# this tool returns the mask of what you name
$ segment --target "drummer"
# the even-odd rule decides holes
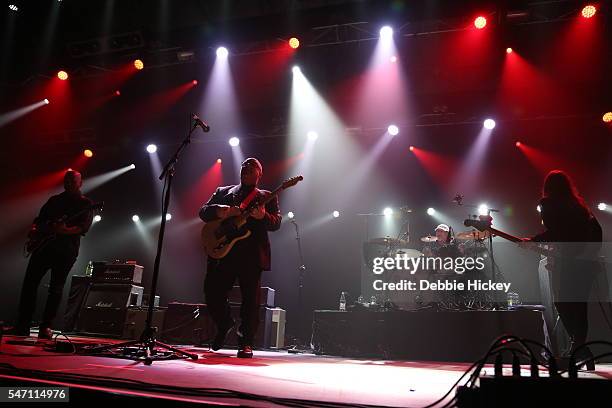
[[[432,242],[428,245],[424,246],[423,251],[424,255],[432,257],[432,256],[445,258],[446,257],[456,258],[461,256],[462,254],[461,248],[457,244],[453,236],[452,228],[446,224],[439,224],[435,230],[435,241],[432,236]]]

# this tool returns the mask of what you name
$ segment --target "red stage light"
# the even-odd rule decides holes
[[[293,37],[289,39],[289,46],[293,49],[297,49],[300,45],[300,41],[295,37]]]
[[[219,164],[223,163],[222,162],[222,159],[220,158],[218,158],[216,162]]]
[[[90,158],[94,155],[93,154],[92,150],[88,149],[85,149],[83,153],[85,157]]]
[[[198,81],[197,80],[193,80],[192,82],[193,86],[194,86],[198,85]]]
[[[65,71],[62,70],[57,73],[57,77],[61,80],[64,81],[68,79],[68,73]]]
[[[612,112],[608,112],[603,115],[602,120],[606,123],[612,123]]]
[[[138,70],[142,70],[144,68],[144,64],[142,60],[138,59],[137,59],[135,60],[134,61],[134,67]]]
[[[487,22],[487,20],[486,18],[482,16],[478,16],[474,21],[474,26],[478,29],[482,29],[486,26]]]
[[[116,90],[115,93],[116,96],[120,96],[121,94],[120,90]]]
[[[519,141],[518,141],[515,143],[516,147],[520,147],[521,146],[521,142]]]
[[[414,151],[414,146],[410,146],[409,149],[411,152]]]
[[[597,10],[598,9],[594,6],[592,5],[588,5],[583,8],[581,13],[582,15],[582,17],[587,18],[587,19],[592,17],[596,14]]]
[[[509,54],[511,54],[513,51],[513,49],[509,47],[506,49],[506,53]]]

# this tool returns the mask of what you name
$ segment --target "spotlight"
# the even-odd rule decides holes
[[[334,210],[332,214],[333,218],[338,218],[340,215],[339,211],[336,210],[335,212]]]
[[[612,121],[612,112],[608,112],[604,114],[602,118],[603,122],[607,123],[611,123]]]
[[[607,208],[607,204],[602,202],[598,204],[598,209],[602,211],[605,211]]]
[[[390,62],[395,63],[397,62],[397,56],[394,55],[390,57]]]
[[[116,96],[120,96],[121,94],[120,90],[116,90],[115,93]]]
[[[68,73],[66,71],[60,70],[62,71],[58,71],[57,76],[60,80],[64,81],[68,79]]]
[[[135,164],[131,164],[130,167],[130,169],[135,169],[136,168]]]
[[[93,218],[93,222],[100,222],[102,218],[100,215],[95,215]]]
[[[483,16],[478,16],[474,21],[474,26],[478,29],[482,29],[486,26],[487,22],[487,19]]]
[[[541,206],[539,205],[536,206],[536,211],[539,213],[541,213]]]
[[[299,66],[293,66],[292,68],[292,72],[293,74],[297,74],[301,72],[301,70]]]
[[[399,130],[398,126],[394,125],[389,125],[387,130],[388,132],[391,136],[395,136],[399,134]]]
[[[90,158],[94,155],[93,154],[92,150],[88,149],[85,149],[83,153],[85,157]]]
[[[294,219],[295,215],[294,213],[290,211],[290,212],[287,213],[287,217],[290,219]]]
[[[389,26],[383,26],[380,30],[380,38],[386,40],[390,39],[393,35],[393,29]]]
[[[389,217],[387,216],[391,216],[393,213],[393,209],[389,207],[386,207],[383,211],[383,215]]]
[[[135,222],[139,222],[140,220],[139,216],[137,215],[133,215],[132,217],[132,221]]]
[[[222,159],[220,158],[218,158],[216,162],[219,164],[223,163],[222,162]]]
[[[509,47],[507,49],[506,47],[506,52],[507,54],[511,54],[513,51],[513,49]]]
[[[8,6],[11,11],[17,12],[19,9],[17,8],[19,7],[14,4],[9,4],[9,6]]]
[[[133,65],[134,63],[134,67],[138,70],[142,70],[144,68],[144,64],[142,60],[138,59],[135,59]]]
[[[192,84],[193,86],[197,86],[198,85],[198,81],[194,79],[193,81],[192,79]]]
[[[517,141],[515,144],[516,147],[521,147],[521,145],[522,145],[520,141]]]
[[[216,51],[216,56],[219,58],[227,58],[229,53],[227,48],[223,47],[218,47]]]
[[[307,134],[308,139],[312,141],[316,141],[317,140],[319,136],[317,132],[313,131],[309,131]]]
[[[410,146],[409,149],[412,153],[413,152],[415,148],[413,147],[415,146]]]
[[[146,147],[146,151],[151,154],[156,153],[157,149],[157,146],[154,144],[150,144]]]
[[[293,49],[297,49],[300,45],[300,41],[295,37],[291,37],[288,42],[289,46]]]
[[[50,103],[49,99],[46,99],[45,97],[44,102],[45,104],[49,104]]]
[[[496,124],[496,122],[492,119],[489,118],[485,120],[483,124],[485,128],[491,130],[495,128]]]
[[[597,8],[593,5],[588,5],[584,7],[583,8],[581,13],[582,17],[587,18],[585,19],[591,18],[596,14],[597,10]]]
[[[170,221],[172,219],[172,215],[171,213],[167,213],[166,216],[166,221]]]
[[[229,139],[229,142],[230,146],[235,147],[237,147],[239,145],[240,141],[237,137],[233,137]]]
[[[432,216],[436,213],[435,209],[430,207],[430,208],[427,209],[427,213],[428,215]]]
[[[488,205],[486,204],[481,204],[478,208],[479,215],[488,215],[489,211]]]

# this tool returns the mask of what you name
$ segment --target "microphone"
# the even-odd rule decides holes
[[[194,128],[199,126],[203,131],[204,132],[209,132],[210,130],[210,126],[199,118],[196,114],[192,114],[192,119],[194,122]]]

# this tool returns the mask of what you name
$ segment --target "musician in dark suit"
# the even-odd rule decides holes
[[[212,350],[218,350],[223,346],[227,333],[231,330],[235,323],[231,316],[228,301],[228,294],[237,278],[239,283],[242,297],[240,313],[241,324],[238,330],[239,345],[238,358],[252,358],[252,347],[259,322],[258,311],[260,303],[260,288],[261,274],[263,270],[270,270],[271,262],[271,254],[268,231],[277,231],[280,227],[282,218],[279,208],[278,200],[276,197],[263,206],[258,206],[247,220],[246,227],[252,232],[248,238],[238,241],[226,256],[218,260],[208,258],[204,291],[208,308],[218,330],[212,344]],[[241,164],[241,181],[239,185],[219,187],[199,212],[200,217],[204,222],[240,215],[242,210],[270,193],[256,188],[263,174],[263,167],[256,158],[248,158]]]
[[[51,339],[52,335],[51,325],[57,313],[61,300],[64,284],[71,269],[77,258],[80,245],[80,238],[86,234],[90,227],[93,220],[92,201],[81,194],[82,176],[78,171],[68,170],[64,176],[64,192],[53,196],[44,204],[32,225],[31,234],[36,234],[38,230],[47,230],[56,234],[56,238],[33,252],[28,264],[22,288],[19,309],[19,317],[14,334],[26,336],[30,334],[30,327],[32,316],[35,310],[37,290],[42,278],[50,269],[51,277],[47,300],[42,321],[40,325],[38,337],[42,339]],[[87,210],[69,222],[52,223],[65,216],[71,217],[84,210]]]
[[[573,182],[565,172],[558,170],[549,172],[544,182],[543,195],[540,201],[540,212],[545,231],[531,238],[524,239],[522,246],[530,246],[529,242],[537,242],[552,243],[555,254],[552,277],[557,283],[558,291],[555,301],[555,306],[570,337],[570,353],[586,341],[588,328],[587,305],[590,291],[595,277],[599,270],[598,255],[602,240],[602,228],[578,192]],[[577,359],[586,359],[591,356],[588,348],[582,348]]]

